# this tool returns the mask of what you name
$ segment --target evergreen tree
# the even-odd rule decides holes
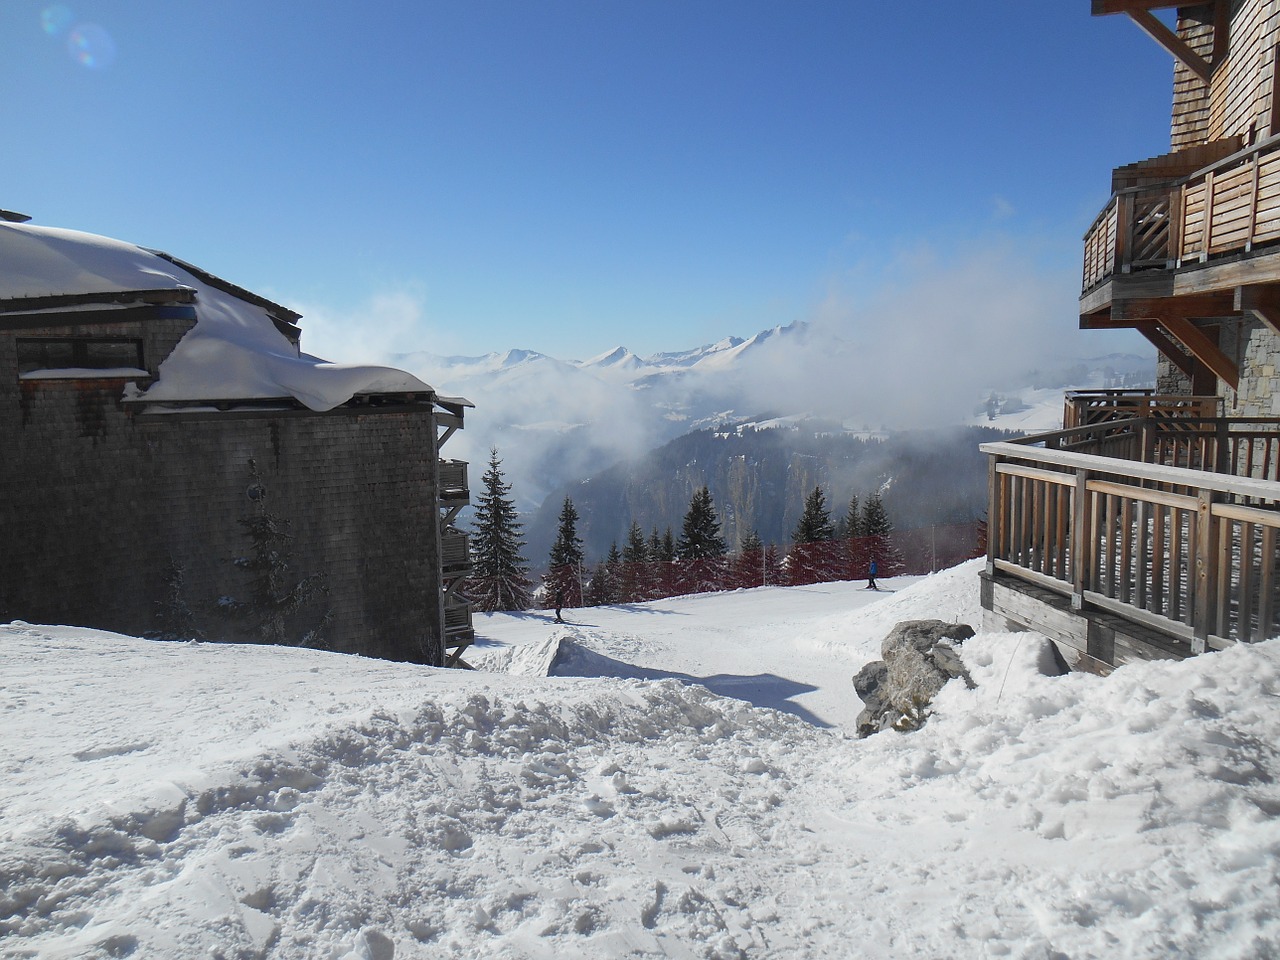
[[[770,543],[765,549],[763,564],[765,585],[779,585],[783,583],[784,572],[783,563],[776,545]]]
[[[622,585],[623,569],[623,559],[615,540],[611,545],[604,564],[608,580],[608,588],[606,596],[603,602],[612,604],[620,602]]]
[[[835,536],[835,530],[825,503],[825,496],[820,486],[815,486],[813,492],[806,498],[803,514],[793,533],[794,546],[788,558],[788,570],[790,582],[795,584],[827,581],[838,577],[843,553],[841,547],[831,543]]]
[[[652,587],[649,563],[650,548],[638,523],[633,520],[622,553],[622,574],[619,589],[619,602],[633,602],[651,599]]]
[[[676,546],[676,557],[682,560],[697,560],[723,557],[726,552],[726,544],[720,533],[720,525],[708,487],[704,486],[694,494],[684,520],[681,536]]]
[[[483,491],[478,498],[471,547],[473,568],[465,586],[466,594],[480,611],[525,610],[530,604],[530,581],[527,576],[528,564],[520,552],[525,543],[521,536],[522,527],[510,496],[511,486],[505,482],[496,447],[491,449],[488,467],[482,478]]]
[[[726,544],[720,533],[720,525],[708,487],[704,486],[694,494],[684,521],[682,533],[676,548],[677,558],[680,562],[677,572],[677,587],[681,593],[702,592],[722,589],[724,585]]]
[[[663,542],[655,525],[651,533],[648,545],[649,561],[659,561],[663,559]]]
[[[671,527],[668,525],[663,537],[661,546],[660,559],[669,562],[674,561],[677,557],[677,547]]]
[[[752,529],[744,540],[734,566],[733,586],[741,588],[761,586],[764,578],[764,546],[756,530]]]
[[[584,600],[584,606],[600,606],[610,603],[611,588],[609,583],[610,577],[605,561],[601,560],[595,566],[587,583]]]
[[[840,539],[847,539],[862,536],[860,506],[858,497],[855,493],[850,499],[845,515],[840,520],[837,535]]]
[[[564,606],[580,606],[582,601],[581,586],[582,567],[585,559],[582,541],[576,530],[578,515],[570,497],[566,496],[559,516],[557,536],[549,554],[549,571],[546,579],[547,589],[546,601],[553,606],[557,595],[561,596]]]
[[[835,536],[835,530],[825,503],[825,496],[820,486],[815,486],[814,490],[806,499],[802,516],[792,536],[794,543],[805,544],[831,541]]]
[[[848,579],[856,579],[863,573],[866,563],[859,497],[855,494],[850,497],[846,513],[840,522],[841,529],[838,533],[839,538],[845,544],[843,578]]]
[[[861,522],[862,534],[868,561],[876,560],[878,568],[878,576],[882,577],[891,576],[901,572],[903,564],[901,556],[894,545],[892,535],[893,529],[878,492],[868,497],[863,510]]]

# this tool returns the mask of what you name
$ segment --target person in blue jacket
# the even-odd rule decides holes
[[[869,572],[867,589],[879,591],[876,582],[877,566],[876,559],[871,559],[869,566]]]

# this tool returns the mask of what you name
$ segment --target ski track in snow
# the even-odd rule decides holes
[[[1270,958],[1280,953],[1280,761],[1280,640],[1189,661],[1128,666],[1109,677],[1045,677],[1046,641],[1034,634],[981,633],[962,648],[978,689],[945,688],[924,730],[855,740],[842,732],[859,707],[848,680],[896,620],[935,616],[973,621],[977,567],[971,564],[878,596],[849,585],[711,595],[618,609],[572,611],[577,623],[560,627],[535,614],[480,619],[489,639],[476,659],[507,673],[444,671],[316,652],[259,647],[152,643],[74,627],[0,626],[0,956],[232,958],[582,957]],[[744,700],[712,694],[698,679],[738,680]],[[633,677],[565,676],[615,665]],[[778,710],[752,705],[788,693]]]

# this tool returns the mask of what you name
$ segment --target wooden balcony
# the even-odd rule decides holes
[[[1244,257],[1280,241],[1280,137],[1271,137],[1251,147],[1233,153],[1183,178],[1119,188],[1085,234],[1081,314],[1092,313],[1111,299],[1088,296],[1110,279],[1152,271],[1174,271],[1232,257]],[[1243,271],[1217,285],[1198,281],[1187,285],[1188,293],[1280,278],[1280,271],[1269,263],[1260,270]],[[1166,291],[1144,288],[1143,295],[1175,295],[1181,292],[1175,286]]]
[[[473,642],[475,637],[470,604],[465,602],[447,603],[444,609],[445,646],[447,653],[445,666],[471,668],[462,658],[462,654]]]
[[[1132,659],[1178,657],[1280,635],[1280,600],[1275,579],[1280,560],[1280,418],[1247,421],[1214,417],[1145,417],[1104,421],[1006,443],[983,444],[990,459],[988,559],[983,588],[983,605],[990,614],[1051,635],[1072,666],[1104,670]]]
[[[1104,389],[1071,391],[1066,394],[1064,406],[1063,427],[1069,429],[1108,421],[1134,418],[1213,417],[1221,414],[1222,398],[1217,396],[1191,396],[1157,395],[1153,390]]]
[[[452,527],[447,527],[442,533],[440,542],[441,546],[441,564],[442,572],[446,578],[458,577],[471,569],[468,538],[466,534]]]
[[[438,467],[439,500],[442,506],[463,506],[469,503],[468,470],[468,462],[453,460],[439,460]]]

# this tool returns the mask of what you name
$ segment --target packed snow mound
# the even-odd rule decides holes
[[[531,676],[431,669],[298,649],[147,642],[74,627],[0,626],[0,713],[5,719],[0,800],[0,950],[9,957],[547,957],[572,956],[968,958],[1272,958],[1280,945],[1276,890],[1280,843],[1280,640],[1188,660],[1125,666],[1109,677],[1041,675],[1047,641],[1035,634],[978,633],[960,651],[978,687],[946,686],[922,732],[859,740],[685,681]],[[649,647],[649,625],[678,620],[690,657],[662,646],[670,671],[701,670],[691,651],[734,644],[721,601],[737,598],[747,619],[782,636],[795,621],[789,591],[773,587],[633,613],[631,633],[584,624],[546,625],[542,656],[566,642],[612,660]],[[917,584],[914,619],[936,610],[945,575]],[[826,673],[853,698],[841,658]]]
[[[334,408],[361,393],[432,391],[430,386],[408,373],[388,367],[336,364],[302,354],[275,327],[266,309],[209,285],[165,258],[135,245],[82,232],[24,224],[0,223],[0,297],[31,297],[64,294],[188,288],[196,291],[197,323],[160,366],[158,380],[144,393],[145,399],[160,402],[294,398],[312,410],[322,411]]]

